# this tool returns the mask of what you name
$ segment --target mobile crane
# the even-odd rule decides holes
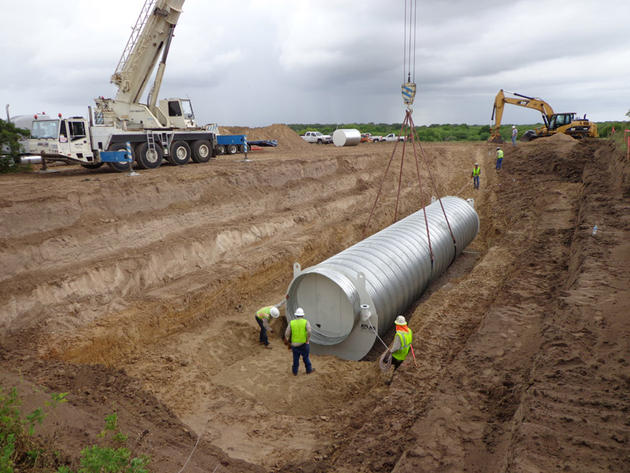
[[[597,125],[584,117],[583,119],[576,118],[574,112],[566,113],[555,113],[552,107],[546,102],[539,98],[530,97],[516,93],[510,93],[513,97],[506,97],[502,88],[496,95],[491,119],[495,119],[495,124],[492,130],[489,142],[503,143],[500,133],[500,129],[504,105],[509,104],[538,110],[541,114],[543,119],[544,125],[536,130],[529,130],[522,137],[526,141],[540,137],[550,136],[556,133],[565,133],[575,138],[590,137],[598,137]]]
[[[88,117],[55,118],[34,116],[30,138],[23,144],[27,154],[40,154],[43,161],[60,161],[80,164],[87,168],[97,168],[106,162],[115,171],[129,170],[129,165],[120,153],[104,153],[104,151],[124,151],[130,143],[135,166],[142,169],[158,168],[165,159],[173,165],[183,165],[191,160],[198,163],[205,162],[225,149],[227,153],[247,152],[246,135],[219,135],[216,125],[201,127],[197,125],[190,99],[173,98],[157,101],[174,32],[185,0],[146,0],[110,81],[118,87],[115,98],[97,97],[94,112],[88,106]],[[159,64],[145,104],[140,101],[158,61]]]

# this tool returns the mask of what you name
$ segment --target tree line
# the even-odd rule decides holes
[[[432,124],[430,125],[416,126],[416,136],[421,141],[429,142],[450,141],[486,141],[490,137],[491,125],[445,124]],[[401,134],[401,123],[370,123],[322,124],[318,123],[304,124],[289,124],[288,126],[297,133],[302,135],[307,131],[318,131],[324,134],[331,134],[337,129],[342,128],[357,129],[362,133],[384,136],[391,133]],[[606,122],[597,122],[600,137],[607,137],[611,136],[613,128],[618,131],[630,128],[629,122],[608,121]],[[518,133],[518,140],[527,130],[533,130],[544,125],[541,123],[517,125]],[[512,129],[510,125],[503,125],[500,129],[500,133],[504,140],[510,141]]]

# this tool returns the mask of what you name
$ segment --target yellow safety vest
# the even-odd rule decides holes
[[[497,153],[497,159],[503,159],[504,155],[504,154],[503,150],[498,150]]]
[[[411,347],[412,341],[412,332],[410,328],[408,331],[396,331],[396,336],[400,337],[401,348],[395,352],[392,353],[393,358],[402,361],[406,358]]]
[[[480,168],[478,167],[473,169],[473,177],[479,176],[480,172]]]
[[[302,344],[306,343],[307,339],[307,332],[306,327],[307,321],[302,317],[297,319],[291,320],[290,324],[291,330],[291,344]]]
[[[257,311],[256,315],[260,320],[264,319],[269,320],[270,316],[270,311],[273,306],[268,306],[262,308]]]

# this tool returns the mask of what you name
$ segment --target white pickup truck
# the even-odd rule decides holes
[[[332,139],[331,135],[325,135],[320,132],[314,131],[309,131],[304,134],[301,138],[306,141],[310,143],[324,144],[328,144],[332,143]]]
[[[392,133],[390,133],[383,138],[383,141],[389,142],[404,141],[405,141],[405,138],[402,136],[396,136],[396,134]]]

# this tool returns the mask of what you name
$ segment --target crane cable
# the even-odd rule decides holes
[[[457,243],[438,191],[435,178],[421,144],[416,135],[415,124],[412,117],[413,110],[412,106],[414,102],[416,91],[415,74],[416,62],[417,14],[417,0],[404,0],[403,56],[403,77],[402,92],[403,102],[406,106],[405,117],[401,126],[400,136],[406,137],[403,143],[394,216],[394,223],[397,219],[402,182],[403,166],[407,139],[411,138],[421,200],[424,194],[420,173],[418,156],[419,154],[429,175],[430,186],[436,194],[450,234],[455,250],[451,264],[457,254]],[[398,147],[398,140],[392,152],[381,181],[364,230],[364,235],[366,234],[377,204],[381,195],[384,183]],[[426,211],[426,205],[423,209],[425,224],[432,269],[434,264],[434,256]],[[416,140],[419,144],[416,149]]]

